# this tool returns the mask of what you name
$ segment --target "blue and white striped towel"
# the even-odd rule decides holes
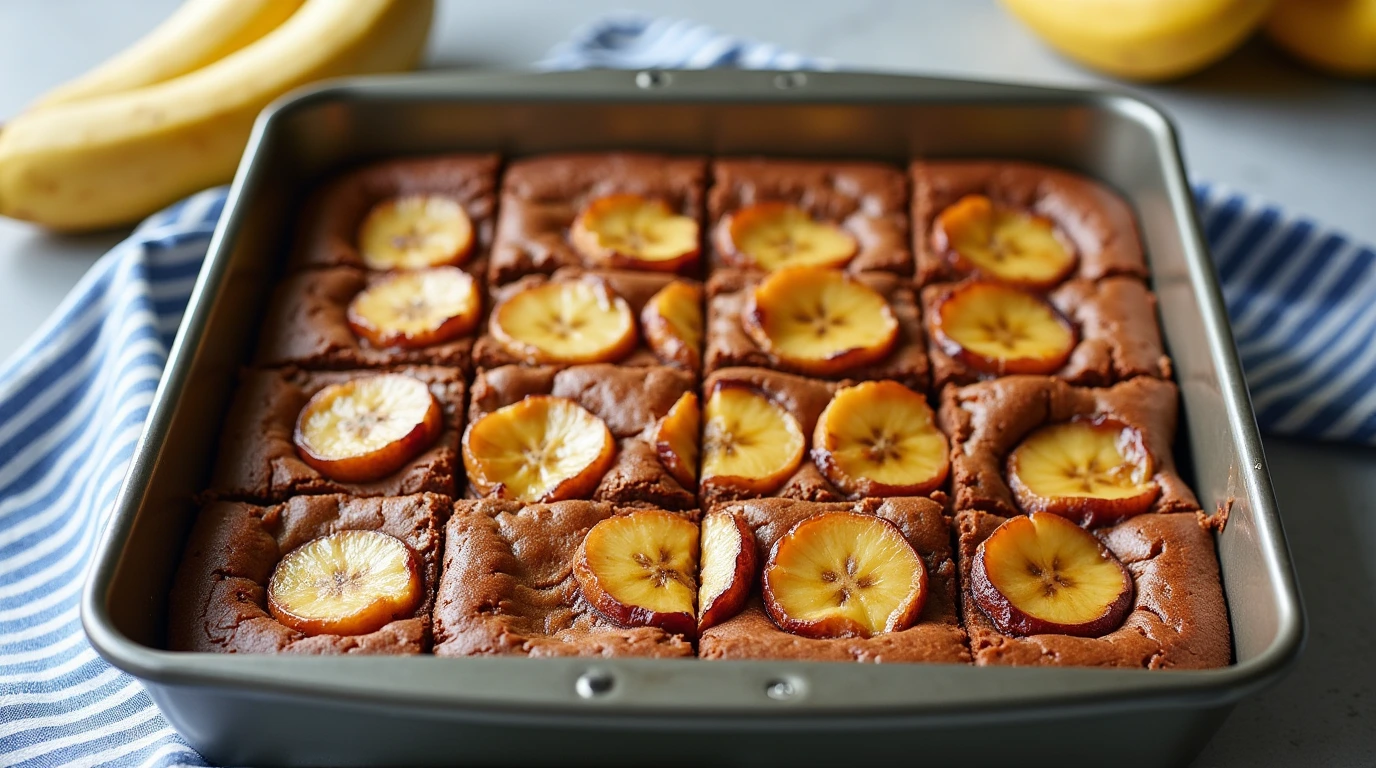
[[[206,765],[162,718],[136,681],[104,663],[87,644],[78,621],[78,597],[84,569],[124,472],[225,195],[221,188],[197,195],[153,217],[97,263],[33,340],[0,368],[0,765]],[[1270,433],[1376,445],[1376,253],[1316,224],[1213,185],[1196,186],[1203,223],[1219,269],[1261,425]],[[768,45],[738,40],[693,23],[620,17],[595,24],[552,53],[546,67],[614,66],[803,68],[816,63]]]
[[[108,762],[129,765],[206,764],[169,727],[136,681],[102,661],[87,643],[78,616],[79,593],[87,565],[144,422],[170,346],[224,202],[224,188],[203,192],[147,220],[131,237],[100,259],[36,335],[0,369],[0,766],[95,765]]]

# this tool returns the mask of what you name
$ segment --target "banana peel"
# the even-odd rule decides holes
[[[0,215],[30,221],[58,231],[85,231],[129,224],[193,192],[228,181],[232,177],[258,112],[275,98],[305,83],[336,76],[399,71],[414,67],[423,51],[434,9],[433,0],[306,0],[299,10],[261,38],[200,69],[151,85],[36,109],[19,116],[0,130]]]

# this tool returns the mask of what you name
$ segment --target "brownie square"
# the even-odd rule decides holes
[[[1052,167],[1028,163],[997,161],[915,161],[911,166],[914,245],[918,285],[954,281],[971,275],[957,268],[944,253],[937,252],[933,239],[934,223],[942,211],[966,195],[981,194],[997,204],[1049,218],[1075,248],[1078,259],[1071,277],[1097,280],[1111,275],[1148,276],[1136,220],[1130,207],[1120,196],[1101,184],[1086,177]]]
[[[434,366],[409,366],[381,371],[306,371],[294,368],[248,371],[244,374],[224,424],[209,496],[267,503],[282,501],[299,494],[344,493],[357,496],[395,496],[431,492],[453,496],[458,463],[458,446],[466,390],[461,370]],[[436,442],[390,476],[368,483],[350,483],[330,479],[300,459],[293,438],[297,417],[310,398],[326,386],[384,372],[406,374],[426,383],[443,408],[444,428]]]
[[[1007,518],[977,510],[968,510],[957,514],[958,550],[963,613],[975,664],[983,666],[1080,666],[1197,669],[1227,666],[1231,659],[1230,629],[1213,540],[1193,514],[1145,514],[1093,532],[1128,569],[1135,586],[1134,606],[1121,627],[1098,638],[1048,634],[1019,637],[1003,635],[976,604],[971,591],[970,571],[977,547]]]
[[[475,242],[471,254],[462,265],[463,269],[481,279],[485,272],[495,224],[497,174],[501,158],[495,154],[452,154],[391,160],[369,164],[337,175],[319,188],[308,201],[303,212],[303,220],[288,265],[289,270],[335,266],[367,268],[358,249],[358,229],[373,206],[393,198],[416,195],[446,196],[461,205],[473,224]]]
[[[884,271],[905,276],[913,274],[914,263],[908,234],[907,181],[901,169],[881,163],[784,160],[751,158],[714,161],[712,168],[713,181],[707,204],[711,226],[711,267],[754,268],[753,262],[735,250],[730,234],[731,216],[738,210],[761,202],[774,201],[792,204],[807,212],[814,220],[835,225],[855,238],[859,249],[846,267],[851,271]]]
[[[387,277],[350,267],[333,267],[290,274],[279,285],[268,310],[255,361],[260,366],[296,365],[309,368],[332,369],[364,368],[403,364],[436,364],[470,370],[472,363],[473,338],[465,337],[421,348],[377,347],[355,334],[348,322],[348,309],[353,298],[367,287]]]
[[[750,295],[761,280],[760,273],[737,270],[723,270],[714,274],[707,284],[707,329],[704,364],[708,373],[727,367],[744,366],[775,369],[796,373],[807,373],[796,370],[756,344],[743,326],[742,314],[746,309]],[[885,298],[898,323],[898,337],[892,351],[878,363],[853,368],[826,379],[873,380],[892,379],[919,391],[926,391],[929,383],[929,365],[923,328],[915,295],[907,280],[881,272],[865,272],[854,275],[854,279],[875,290]]]
[[[549,274],[564,266],[593,266],[572,246],[568,232],[581,210],[594,199],[614,194],[635,194],[664,201],[673,211],[702,223],[706,167],[704,158],[637,153],[549,155],[511,162],[504,175],[501,193],[501,207],[489,272],[490,284],[500,285],[533,273]],[[695,276],[701,271],[697,262],[691,262],[682,273]]]
[[[1052,375],[1078,385],[1104,386],[1138,376],[1171,377],[1170,359],[1165,355],[1156,319],[1156,297],[1144,284],[1135,278],[1112,277],[1097,281],[1076,279],[1062,284],[1045,298],[1075,327],[1077,342],[1065,365]],[[938,390],[949,384],[967,384],[997,376],[976,369],[946,351],[938,340],[932,324],[937,316],[937,307],[958,284],[931,284],[921,290],[923,314],[927,326],[927,342],[934,386]]]
[[[588,269],[577,267],[564,267],[549,275],[529,275],[507,285],[490,289],[490,305],[495,308],[504,301],[524,292],[552,282],[570,282],[589,280],[601,283],[611,293],[624,299],[637,320],[640,336],[637,347],[616,363],[633,367],[664,365],[680,367],[679,362],[660,357],[647,343],[639,319],[647,303],[662,289],[673,282],[682,282],[701,288],[699,281],[662,273]],[[491,368],[514,364],[530,364],[527,360],[511,351],[488,330],[475,343],[473,353],[474,361],[479,368]],[[695,374],[701,372],[693,368]]]
[[[742,384],[768,397],[794,417],[809,443],[819,417],[842,384],[757,368],[740,367],[719,370],[709,376],[703,383],[704,402],[722,384]],[[847,495],[831,483],[814,462],[810,451],[805,451],[803,459],[797,470],[770,496],[818,502],[834,502],[846,499]],[[699,492],[702,508],[707,509],[718,504],[756,497],[755,493],[704,485]]]
[[[432,609],[439,572],[440,527],[449,512],[450,499],[432,493],[390,498],[355,498],[339,495],[299,496],[279,505],[263,507],[240,502],[214,501],[202,508],[192,531],[170,593],[168,643],[170,650],[241,653],[374,654],[418,654],[429,650]],[[369,634],[351,636],[331,634],[308,636],[278,622],[267,609],[267,587],[273,571],[285,554],[318,537],[346,530],[380,531],[406,542],[420,559],[424,590],[424,598],[412,618],[398,619]]]
[[[755,535],[759,563],[765,564],[774,545],[794,524],[822,512],[853,511],[878,515],[897,525],[922,559],[927,570],[930,592],[917,622],[908,629],[867,638],[810,638],[791,634],[775,626],[762,605],[758,580],[740,614],[704,631],[699,642],[700,656],[706,659],[778,659],[878,662],[921,662],[970,663],[970,654],[958,619],[956,597],[956,567],[952,557],[950,527],[942,505],[927,498],[898,498],[849,503],[818,503],[780,499],[748,500],[720,508],[744,519]]]
[[[689,509],[697,506],[693,491],[684,488],[660,463],[652,435],[657,424],[683,394],[694,390],[695,380],[689,372],[662,366],[635,368],[606,364],[591,364],[566,368],[505,366],[479,372],[473,384],[468,420],[471,425],[489,413],[533,395],[550,395],[572,399],[605,423],[618,444],[617,457],[592,494],[594,500],[621,503],[646,503],[668,509]],[[476,490],[469,486],[468,496],[477,496]]]
[[[445,558],[435,610],[435,654],[442,656],[506,655],[540,657],[573,656],[627,657],[690,657],[695,654],[690,639],[653,627],[623,627],[603,617],[584,599],[572,569],[577,550],[590,528],[598,522],[626,511],[606,502],[574,501],[534,504],[489,499],[457,502],[446,530]]]
[[[943,393],[937,420],[952,443],[952,476],[956,510],[979,509],[1006,515],[1021,514],[1005,477],[1006,456],[1028,435],[1039,427],[1080,417],[1111,416],[1137,429],[1155,463],[1156,473],[1153,477],[1161,492],[1148,511],[1155,513],[1194,512],[1200,508],[1194,495],[1176,471],[1172,456],[1178,409],[1178,392],[1174,383],[1142,376],[1107,388],[1080,388],[1051,377],[1014,376],[962,387],[948,387]]]

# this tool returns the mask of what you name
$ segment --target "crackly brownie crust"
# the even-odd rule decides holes
[[[354,333],[348,323],[348,307],[356,295],[385,276],[349,267],[334,267],[289,274],[279,285],[269,308],[260,339],[256,361],[261,366],[297,365],[309,368],[338,369],[363,368],[405,364],[435,364],[470,370],[472,363],[473,338],[465,337],[417,349],[397,347],[378,348]]]
[[[446,531],[444,566],[435,606],[435,654],[443,656],[503,655],[540,657],[563,656],[602,656],[690,657],[695,654],[690,639],[653,627],[623,627],[603,617],[583,597],[571,568],[578,548],[591,526],[622,511],[607,502],[564,501],[547,504],[527,504],[505,500],[457,501]],[[696,512],[683,513],[696,520]]]
[[[1165,355],[1156,319],[1156,297],[1144,284],[1135,278],[1111,277],[1100,281],[1074,280],[1064,283],[1048,295],[1047,299],[1076,329],[1077,343],[1065,365],[1052,375],[1081,386],[1105,386],[1137,376],[1171,377],[1170,359]],[[940,343],[933,327],[939,303],[960,284],[933,284],[921,289],[923,315],[927,326],[927,343],[934,385],[938,390],[948,384],[965,384],[995,378],[994,374],[979,371],[946,351]]]
[[[847,266],[850,271],[885,271],[904,276],[913,274],[913,259],[908,231],[907,180],[900,169],[882,163],[785,160],[751,158],[714,161],[712,168],[713,181],[708,200],[709,219],[711,223],[710,254],[712,267],[752,268],[748,260],[737,255],[729,233],[731,213],[763,201],[778,201],[797,205],[817,221],[835,224],[855,238],[859,249]]]
[[[935,252],[932,236],[935,221],[942,211],[965,195],[981,193],[1000,205],[1022,209],[1049,218],[1075,246],[1078,259],[1072,276],[1094,280],[1113,275],[1148,276],[1134,213],[1123,199],[1103,185],[1083,176],[1051,167],[1029,163],[998,161],[919,161],[911,164],[913,225],[918,285],[954,281],[970,275],[957,269],[944,254]]]
[[[530,274],[549,274],[564,266],[590,266],[568,240],[569,229],[586,204],[597,198],[625,192],[663,201],[676,212],[702,223],[706,167],[704,158],[635,153],[550,155],[512,162],[505,172],[502,185],[500,214],[490,265],[490,284],[500,285]],[[681,273],[694,276],[700,273],[699,263],[692,262]]]
[[[552,275],[529,275],[507,285],[491,289],[489,304],[494,308],[507,299],[550,282],[573,282],[581,280],[594,280],[604,284],[609,291],[625,300],[635,318],[640,336],[638,345],[625,357],[615,362],[623,366],[645,366],[666,365],[680,367],[677,362],[659,357],[647,344],[639,320],[642,311],[655,294],[672,282],[682,282],[701,288],[699,281],[662,273],[591,269],[576,267],[566,267],[558,270]],[[479,368],[494,368],[499,366],[526,363],[524,359],[508,350],[490,331],[490,317],[488,329],[476,342],[473,349],[474,361]]]
[[[761,279],[759,273],[736,270],[723,270],[714,274],[707,284],[707,333],[705,349],[705,370],[709,373],[726,367],[741,366],[768,368],[798,373],[758,346],[745,330],[741,320],[750,295]],[[854,279],[875,290],[885,298],[898,322],[898,337],[890,354],[878,363],[857,367],[827,378],[835,380],[896,380],[916,390],[925,392],[929,383],[929,364],[924,333],[914,292],[907,280],[881,272],[867,272],[854,275]]]
[[[289,263],[290,270],[335,266],[367,268],[358,249],[357,237],[360,225],[374,206],[392,198],[422,194],[448,197],[462,206],[473,224],[474,236],[473,250],[461,267],[480,279],[484,276],[495,225],[497,172],[500,160],[497,154],[453,154],[392,160],[370,164],[341,174],[322,185],[306,204],[301,225]]]
[[[1109,415],[1139,430],[1156,466],[1155,481],[1162,491],[1148,511],[1153,513],[1194,512],[1199,509],[1195,496],[1175,470],[1172,452],[1178,409],[1178,392],[1174,383],[1141,376],[1108,388],[1079,388],[1052,377],[1014,376],[962,387],[944,389],[938,417],[940,425],[952,443],[952,473],[956,510],[979,509],[1010,516],[1020,513],[1007,482],[1005,470],[1006,456],[1030,433],[1041,426],[1074,418]]]
[[[683,394],[694,390],[695,380],[689,372],[662,366],[635,368],[606,364],[592,364],[566,368],[506,366],[479,372],[473,384],[468,423],[474,423],[491,412],[532,395],[552,395],[573,400],[605,422],[618,444],[617,457],[592,494],[594,500],[622,503],[642,502],[669,509],[688,509],[697,506],[693,491],[684,488],[660,463],[652,435],[656,425]],[[477,496],[470,485],[468,495]]]
[[[430,617],[439,571],[440,526],[448,514],[451,501],[434,493],[390,498],[356,498],[334,495],[296,497],[281,505],[261,507],[239,502],[210,502],[201,512],[192,531],[170,595],[168,641],[169,649],[208,652],[341,654],[419,654],[429,649]],[[267,609],[267,584],[280,559],[292,550],[318,537],[344,530],[380,531],[406,542],[420,559],[425,597],[411,618],[395,620],[371,633],[353,636],[327,634],[308,636],[279,623]]]
[[[1002,634],[976,604],[971,591],[970,571],[977,548],[1006,518],[980,511],[965,511],[957,514],[958,548],[963,613],[976,665],[1007,665],[1082,666],[1195,669],[1227,666],[1231,659],[1230,629],[1214,543],[1193,514],[1145,514],[1094,532],[1131,573],[1135,588],[1133,608],[1121,627],[1101,637],[1089,638],[1052,634],[1015,637]]]
[[[956,597],[957,589],[956,566],[951,553],[951,532],[943,505],[929,498],[896,498],[884,500],[824,504],[783,499],[766,499],[745,501],[720,507],[742,518],[754,532],[761,569],[775,543],[797,522],[822,512],[853,511],[875,514],[895,523],[923,560],[929,577],[929,595],[917,622],[909,629],[868,638],[807,638],[782,631],[769,618],[761,603],[758,573],[751,597],[741,613],[704,632],[699,642],[700,656],[709,659],[778,659],[889,662],[925,662],[970,663],[965,634],[959,624]]]
[[[305,371],[294,368],[246,371],[222,429],[220,449],[208,496],[268,503],[281,501],[298,494],[346,493],[357,496],[395,496],[426,492],[453,495],[465,391],[463,375],[459,369],[431,366],[408,366],[391,369],[363,371]],[[292,440],[297,417],[311,396],[327,386],[385,372],[403,373],[426,383],[443,408],[444,428],[436,442],[392,475],[371,483],[349,483],[332,480],[303,462]]]

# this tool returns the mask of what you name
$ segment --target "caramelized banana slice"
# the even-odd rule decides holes
[[[739,612],[748,597],[754,578],[757,562],[755,537],[745,521],[730,512],[716,510],[704,515],[701,524],[701,558],[698,627],[699,633],[730,618]]]
[[[945,436],[936,428],[933,413],[923,396],[893,381],[863,382],[838,390],[819,418],[813,437],[814,461],[831,482],[848,494],[867,497],[927,495],[941,487],[949,472],[949,447]]]
[[[1027,512],[1052,512],[1092,527],[1114,523],[1149,510],[1161,491],[1154,479],[1154,462],[1138,430],[1116,419],[1101,417],[1093,419],[1076,419],[1043,427],[1026,437],[1010,454],[1008,460],[1009,483],[1020,506]]]
[[[613,462],[616,448],[612,433],[601,419],[567,398],[540,395],[529,396],[518,402],[489,413],[468,427],[463,438],[463,459],[471,483],[479,494],[528,502],[548,502],[589,496]]]
[[[323,388],[313,396],[299,414],[294,435],[294,441],[302,460],[326,476],[340,482],[365,483],[380,479],[397,471],[434,443],[443,430],[442,409],[427,386],[417,379],[401,374],[382,374],[362,377]]]
[[[408,545],[396,538],[380,532],[363,530],[345,530],[314,539],[288,553],[275,567],[267,587],[269,612],[282,624],[310,636],[322,634],[356,635],[374,632],[392,621],[410,617],[423,599],[423,581],[415,555]]]
[[[1077,343],[1075,330],[1057,310],[1039,296],[1013,287],[985,281],[963,283],[950,290],[939,302],[931,322],[936,340],[947,353],[979,371],[996,375],[1053,373],[1065,365]]]
[[[601,520],[589,530],[575,557],[574,573],[585,599],[606,617],[624,626],[651,626],[691,637],[695,635],[695,599],[699,549],[698,526],[682,516],[655,509],[643,509]]]
[[[807,212],[792,204],[770,201],[746,207],[731,215],[728,230],[737,258],[748,265],[771,271],[791,266],[844,267],[858,252],[858,243],[854,237],[837,226],[812,219]]]
[[[724,488],[747,494],[768,494],[778,489],[799,466],[803,456],[805,439],[799,422],[783,407],[749,387],[728,382],[718,385],[709,398],[705,410],[706,422],[703,441],[702,482],[705,486]]]
[[[612,292],[598,280],[551,281],[520,292],[501,303],[493,313],[491,328],[493,336],[515,355],[532,364],[549,363],[579,364],[617,361],[635,348],[637,337],[634,317],[626,301]]]
[[[961,270],[1033,290],[1046,290],[1060,283],[1073,271],[1076,264],[1075,252],[1049,219],[1021,211],[998,207],[984,195],[967,195],[944,210],[936,219],[933,235],[936,251],[945,253]]]
[[[481,316],[481,299],[476,282],[470,275],[455,267],[438,267],[398,273],[365,289],[352,299],[347,312],[347,320],[354,333],[377,347],[399,347],[414,349],[440,344],[468,334],[475,328]]]
[[[1088,637],[1101,636],[1120,626],[1132,606],[1134,586],[1128,570],[1096,537],[1056,514],[1038,513],[1008,519],[977,548],[971,570],[972,592],[976,602],[1002,633],[1020,636],[1051,633]]]
[[[810,637],[867,637],[908,628],[921,612],[928,594],[928,581],[924,563],[896,526],[881,517],[851,512],[822,513],[798,522],[775,544],[763,573],[764,604],[769,615],[782,630]]]
[[[472,222],[463,207],[453,199],[431,195],[413,195],[386,200],[373,207],[360,226],[358,237],[360,254],[367,268],[377,270],[414,269],[446,265],[461,266],[469,257],[473,249],[474,233]]]
[[[742,319],[744,329],[760,347],[787,365],[806,374],[828,376],[880,361],[891,352],[898,339],[898,321],[884,297],[867,285],[837,270],[812,267],[788,267],[772,273],[752,292]]]
[[[655,294],[642,310],[641,323],[648,344],[660,359],[694,371],[700,369],[704,331],[701,288],[690,284],[676,281],[669,284]]]
[[[699,433],[701,426],[700,410],[697,395],[692,392],[685,392],[664,417],[660,419],[655,429],[655,447],[662,465],[685,489],[696,489],[699,452]]]
[[[616,194],[595,199],[584,208],[571,227],[570,239],[576,249],[593,264],[617,268],[677,272],[688,268],[697,261],[700,251],[698,222],[692,218],[676,214],[663,200],[645,198],[634,194]]]

